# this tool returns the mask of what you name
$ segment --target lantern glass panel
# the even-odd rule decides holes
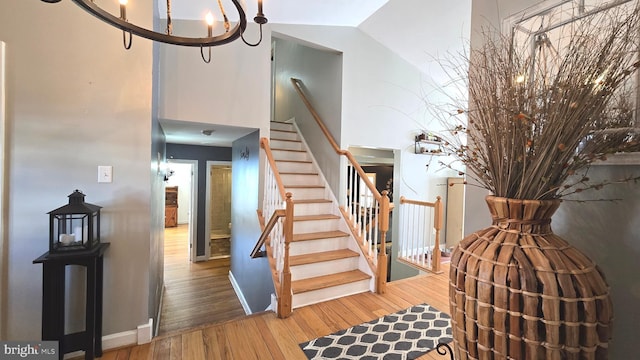
[[[100,206],[89,204],[84,202],[84,194],[77,190],[69,196],[69,204],[49,212],[50,218],[50,238],[49,247],[50,253],[84,250],[90,250],[100,243]]]

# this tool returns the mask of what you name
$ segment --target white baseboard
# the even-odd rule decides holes
[[[103,352],[113,349],[131,346],[138,344],[138,330],[130,330],[122,332],[103,336],[102,339],[102,348]],[[76,358],[83,357],[84,351],[75,351],[70,353],[64,354],[64,359],[71,359]]]
[[[102,344],[103,350],[107,350],[122,347],[129,346],[137,344],[138,332],[137,330],[130,330],[122,332],[103,336],[102,340]]]
[[[153,325],[153,318],[150,318],[148,323],[138,326],[136,330],[132,330],[106,335],[102,337],[102,347],[103,351],[130,346],[143,344],[151,342]],[[77,351],[71,353],[65,354],[64,359],[81,357],[84,351]]]
[[[141,325],[137,327],[137,343],[138,345],[145,344],[151,342],[151,340],[153,336],[153,318],[149,318],[149,320],[147,324]]]
[[[278,301],[277,297],[273,292],[270,297],[271,301],[269,306],[264,310],[267,311],[272,311],[277,313],[277,308]]]
[[[229,278],[232,286],[245,312],[245,314],[249,315],[253,313],[252,312],[239,286],[239,285],[235,279],[230,269],[229,274]]]

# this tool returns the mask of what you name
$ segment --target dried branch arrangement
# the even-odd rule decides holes
[[[593,161],[605,160],[607,155],[618,152],[640,150],[637,133],[624,130],[633,126],[636,105],[628,90],[637,84],[629,84],[637,79],[640,9],[635,8],[622,13],[614,10],[606,11],[576,25],[563,40],[564,50],[552,61],[533,56],[537,53],[526,47],[518,48],[512,39],[503,37],[494,32],[486,32],[484,45],[462,56],[462,60],[452,60],[442,66],[455,81],[462,80],[468,88],[469,94],[468,109],[455,103],[438,115],[446,125],[447,131],[441,134],[448,152],[466,165],[467,173],[496,196],[520,199],[555,199],[590,188],[600,189],[606,183],[590,184],[586,173]]]

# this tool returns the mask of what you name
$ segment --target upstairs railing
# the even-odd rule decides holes
[[[263,206],[261,213],[263,224],[265,219],[268,219],[262,233],[251,254],[253,258],[265,255],[260,249],[266,244],[266,252],[272,272],[275,290],[278,299],[277,306],[277,315],[282,318],[289,316],[292,311],[291,275],[289,261],[289,247],[293,237],[293,223],[294,207],[291,193],[286,193],[269,146],[268,138],[261,138],[261,147],[266,154],[265,173],[265,180]]]
[[[442,205],[440,196],[439,195],[434,203],[407,199],[404,197],[400,197],[400,238],[398,256],[398,260],[421,270],[436,273],[442,272],[441,267],[440,231],[442,227]]]
[[[331,146],[338,155],[343,156],[347,159],[346,179],[347,189],[344,199],[339,199],[341,204],[345,204],[340,209],[370,266],[376,277],[376,293],[384,293],[386,287],[387,267],[386,236],[389,226],[390,204],[386,191],[381,194],[349,151],[340,149],[333,137],[303,91],[303,85],[301,80],[293,78],[291,80],[297,92]]]

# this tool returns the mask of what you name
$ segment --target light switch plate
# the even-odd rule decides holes
[[[112,181],[112,166],[98,166],[98,183],[111,183]]]

